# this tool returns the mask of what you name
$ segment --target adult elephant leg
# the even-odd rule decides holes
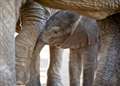
[[[94,79],[95,71],[97,64],[95,63],[97,63],[98,49],[98,44],[92,46],[88,46],[84,51],[82,59],[83,57],[83,86],[92,86],[93,84]]]
[[[102,37],[101,42],[101,46],[102,44],[100,54],[100,59],[97,69],[96,76],[94,84],[94,86],[118,86],[120,85],[117,85],[118,75],[119,77],[119,72],[117,71],[119,67],[118,65],[119,65],[118,63],[120,60],[119,61],[120,57],[120,52],[119,54],[120,48],[120,31],[119,26],[120,22],[119,21],[120,17],[119,14],[115,14],[117,15],[114,15],[102,21],[100,21],[100,26],[104,26],[102,27],[101,28],[101,39]]]
[[[48,71],[48,77],[47,82],[47,86],[63,86],[62,82],[61,81],[61,73],[62,59],[63,50],[54,46],[50,46],[50,65]]]
[[[16,72],[17,83],[18,85],[21,84],[27,84],[29,82],[30,76],[30,64],[32,56],[32,55],[36,41],[39,35],[39,30],[36,30],[35,27],[37,27],[31,24],[32,25],[27,25],[27,24],[22,27],[23,28],[22,30],[16,38],[16,70],[17,74]]]
[[[2,0],[4,1],[0,1],[0,86],[16,86],[15,68],[15,40],[14,36],[15,30],[16,19],[15,10],[15,0],[11,0],[7,1],[8,0]]]
[[[28,84],[30,79],[32,76],[30,71],[32,70],[30,66],[32,65],[30,65],[32,61],[31,61],[33,57],[33,53],[35,45],[40,34],[40,32],[42,32],[44,25],[49,15],[49,12],[43,7],[37,3],[35,2],[28,2],[30,3],[26,3],[22,8],[21,11],[21,15],[22,29],[19,34],[16,38],[16,62],[17,60],[16,64],[16,68],[17,74],[16,73],[17,80],[17,84]],[[31,81],[30,83],[32,83]],[[37,85],[39,86],[39,84]]]
[[[39,70],[40,66],[40,54],[39,56],[41,49],[42,49],[44,45],[43,42],[39,41],[38,41],[35,46],[33,53],[33,55],[31,59],[30,68],[30,76],[31,74],[30,79],[26,86],[41,86],[40,81],[40,68]]]
[[[69,69],[70,75],[69,73],[70,79],[70,86],[80,86],[80,79],[81,69],[82,65],[81,64],[81,54],[80,49],[70,49],[70,56]]]

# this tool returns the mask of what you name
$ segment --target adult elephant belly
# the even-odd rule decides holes
[[[56,0],[52,0],[54,1],[48,0],[34,0],[46,6],[48,6],[54,8],[65,9],[74,11],[80,13],[82,15],[88,16],[94,18],[98,20],[99,19],[103,19],[111,15],[119,12],[120,10],[120,5],[119,0],[110,0],[112,1],[104,0],[105,1],[95,0],[93,1],[89,0],[85,1],[87,0],[58,0],[60,1]]]

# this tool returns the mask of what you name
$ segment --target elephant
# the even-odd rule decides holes
[[[98,25],[99,24],[101,31],[100,29],[101,41],[101,47],[100,51],[101,55],[100,57],[100,61],[97,68],[96,77],[93,86],[119,86],[119,58],[120,56],[118,52],[120,51],[119,44],[119,11],[120,5],[119,0],[112,0],[110,1],[106,0],[102,1],[98,0],[90,1],[92,0],[87,1],[83,0],[64,0],[66,1],[60,0],[62,1],[52,0],[54,1],[49,0],[43,1],[45,0],[35,0],[38,2],[46,6],[52,7],[54,8],[67,9],[75,11],[83,15],[85,15],[93,18],[97,20]]]
[[[1,60],[0,63],[0,82],[2,86],[15,86],[16,79],[15,76],[15,39],[14,37],[15,27],[20,8],[24,3],[28,1],[24,0],[10,0],[8,1],[4,0],[0,2],[0,15],[1,24],[0,22],[1,28],[0,34],[3,35],[4,33],[4,37],[2,36],[0,36],[0,51],[1,49],[0,57],[1,55],[0,60]],[[111,0],[113,1],[104,0],[104,2],[99,0],[98,0],[93,1],[89,0],[86,6],[86,1],[80,0],[75,1],[66,0],[66,4],[62,3],[64,2],[63,0],[59,1],[53,0],[35,0],[41,4],[51,7],[56,8],[66,9],[78,11],[81,11],[82,14],[88,16],[92,17],[98,20],[104,19],[113,14],[119,13],[119,0]],[[15,4],[18,2],[20,2],[20,4],[18,5]],[[100,16],[101,12],[103,12],[102,15],[101,14]],[[95,16],[99,15],[98,16],[98,17]],[[108,18],[107,22],[109,20]],[[112,20],[111,18],[110,21]],[[8,72],[3,72],[6,71]],[[81,6],[80,4],[81,2]],[[73,8],[74,6],[74,10]],[[104,24],[103,26],[105,26]],[[9,28],[11,29],[8,29]]]
[[[96,23],[96,21],[90,18],[83,16],[78,16],[80,15],[73,12],[67,11],[58,11],[58,12],[52,15],[47,21],[45,25],[45,27],[39,37],[39,41],[43,41],[45,43],[55,47],[64,49],[69,48],[70,48],[70,55],[69,70],[70,82],[70,86],[80,86],[80,78],[82,67],[82,63],[83,65],[83,86],[92,86],[94,78],[96,66],[97,64],[97,58],[99,50],[99,45],[100,47],[99,40],[99,28]],[[57,82],[59,80],[52,80],[51,77],[55,77],[55,79],[60,76],[60,72],[61,70],[59,66],[60,62],[59,60],[57,64],[57,62],[54,58],[50,58],[50,65],[48,71],[48,75],[47,86],[64,86],[62,85],[58,85]],[[60,61],[59,56],[60,56],[58,53],[58,57],[55,58],[58,58]],[[56,52],[55,56],[57,54]],[[55,76],[56,75],[58,76]]]
[[[101,61],[99,61],[96,73],[96,77],[94,83],[94,85],[92,86],[119,86],[119,79],[120,81],[119,74],[120,74],[119,70],[120,54],[119,55],[120,49],[120,34],[119,29],[120,31],[119,27],[120,21],[119,23],[120,15],[119,13],[115,14],[105,19],[97,21],[100,27],[101,31],[100,36],[101,34],[101,42],[100,57],[99,56],[100,60]]]

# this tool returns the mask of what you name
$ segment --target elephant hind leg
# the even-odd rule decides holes
[[[69,64],[70,78],[70,86],[80,86],[80,81],[81,67],[82,67],[81,62],[81,53],[79,49],[70,49],[70,60]]]
[[[47,86],[63,86],[62,82],[61,81],[61,72],[62,60],[62,56],[63,50],[54,46],[50,46],[50,65],[48,71],[48,77],[47,82]]]

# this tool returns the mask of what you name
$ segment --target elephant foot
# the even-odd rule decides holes
[[[60,81],[62,80],[48,80],[47,82],[47,86],[64,86],[62,82]]]

